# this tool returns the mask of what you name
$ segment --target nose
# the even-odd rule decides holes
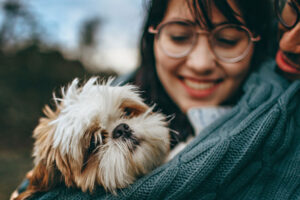
[[[286,52],[297,54],[300,54],[300,24],[298,21],[298,24],[292,29],[283,33],[280,42],[279,47],[280,45],[280,49]]]
[[[128,138],[132,135],[132,131],[129,126],[125,123],[122,123],[117,126],[115,128],[112,133],[112,137],[115,139],[122,137]]]
[[[196,73],[203,74],[208,74],[212,72],[215,66],[216,66],[215,57],[210,47],[209,41],[206,35],[199,35],[196,44],[187,57],[186,65],[193,71]]]

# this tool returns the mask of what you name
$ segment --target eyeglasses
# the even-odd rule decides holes
[[[275,0],[274,3],[275,10],[276,14],[282,25],[288,29],[291,29],[296,26],[296,25],[299,21],[300,15],[300,11],[299,7],[300,5],[300,1],[292,0]],[[283,11],[284,9],[284,13]]]
[[[194,24],[189,22],[183,21],[172,21],[164,24],[160,24],[155,30],[153,27],[149,27],[149,33],[155,34],[158,41],[158,44],[164,53],[170,57],[175,58],[181,58],[186,56],[190,53],[197,43],[198,35],[207,35],[209,42],[210,47],[215,56],[222,61],[229,63],[233,63],[238,62],[245,58],[248,54],[250,50],[253,43],[260,40],[260,36],[254,37],[252,33],[245,26],[232,24],[226,24],[220,25],[215,28],[211,31],[201,30]]]

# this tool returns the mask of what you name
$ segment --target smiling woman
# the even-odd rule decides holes
[[[192,14],[189,10],[185,1],[171,1],[168,9],[160,25],[164,27],[156,38],[154,44],[154,52],[156,56],[156,67],[159,78],[167,92],[184,113],[190,108],[198,106],[209,106],[218,105],[230,100],[236,93],[248,73],[253,52],[253,44],[248,33],[249,31],[241,26],[231,24],[213,4],[211,10],[212,15],[211,22],[215,28],[211,31],[204,34],[193,34],[193,31],[201,30],[195,22]],[[195,35],[193,45],[190,47],[190,51],[180,56],[173,56],[164,52],[163,47],[170,46],[170,42],[165,42],[164,35],[165,31],[172,32],[178,38],[190,34]],[[173,26],[170,30],[164,30],[167,28],[166,23],[176,21],[177,23],[186,24],[181,27],[177,25],[176,30]],[[180,43],[180,44],[173,47],[166,47],[167,48],[179,50],[178,46],[186,46],[186,41]],[[208,39],[207,35],[211,36]]]
[[[143,96],[149,103],[156,102],[164,112],[170,115],[176,112],[176,117],[171,123],[171,127],[181,133],[177,136],[173,136],[175,145],[178,141],[184,140],[193,132],[189,120],[185,116],[191,108],[211,106],[217,107],[224,106],[229,107],[234,106],[243,93],[242,86],[249,73],[259,66],[263,59],[267,58],[266,53],[262,53],[268,45],[268,35],[271,22],[269,5],[267,1],[261,4],[261,8],[258,13],[255,2],[246,2],[239,4],[234,1],[199,1],[183,0],[177,1],[171,0],[164,3],[153,1],[144,29],[141,45],[141,66],[138,70],[134,81],[147,93]],[[255,16],[252,16],[252,12],[256,12]]]

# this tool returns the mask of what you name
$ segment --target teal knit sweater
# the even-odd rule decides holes
[[[138,180],[130,187],[119,191],[118,196],[106,194],[102,188],[98,188],[93,194],[83,193],[77,189],[72,189],[62,186],[49,192],[38,195],[31,199],[49,200],[72,199],[76,200],[87,199],[187,199],[201,199],[205,200],[218,199],[273,199],[283,200],[290,199],[300,200],[300,81],[296,81],[291,84],[274,72],[275,64],[272,60],[262,66],[259,72],[253,72],[244,84],[244,95],[233,109],[203,130],[201,137],[197,137],[180,153],[174,159],[155,170],[150,174]]]

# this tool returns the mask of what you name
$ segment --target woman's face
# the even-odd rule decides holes
[[[230,100],[237,91],[245,78],[249,72],[250,62],[253,52],[253,47],[251,47],[250,52],[244,59],[236,63],[224,63],[216,58],[210,48],[207,35],[199,35],[195,46],[189,54],[182,58],[172,58],[168,56],[163,52],[158,44],[157,38],[154,42],[154,52],[156,60],[156,67],[159,79],[169,95],[180,108],[184,112],[193,107],[212,106],[219,105]],[[186,0],[170,0],[166,14],[161,23],[165,23],[171,21],[188,21],[195,22],[186,2]],[[226,19],[216,8],[212,7],[212,19],[213,24],[217,24],[226,22]],[[229,2],[234,9],[237,9],[233,4]]]
[[[286,76],[291,79],[300,79],[300,22],[299,22],[291,29],[286,29],[280,22],[279,25],[279,37],[280,35],[279,42],[279,50],[276,57],[276,60],[279,68],[283,70],[283,72],[286,72]],[[282,18],[284,18],[286,22],[293,22],[295,19],[297,15],[290,5],[289,5],[287,1],[286,4],[282,12]],[[298,10],[300,10],[300,1],[295,1],[295,5],[297,6]]]

